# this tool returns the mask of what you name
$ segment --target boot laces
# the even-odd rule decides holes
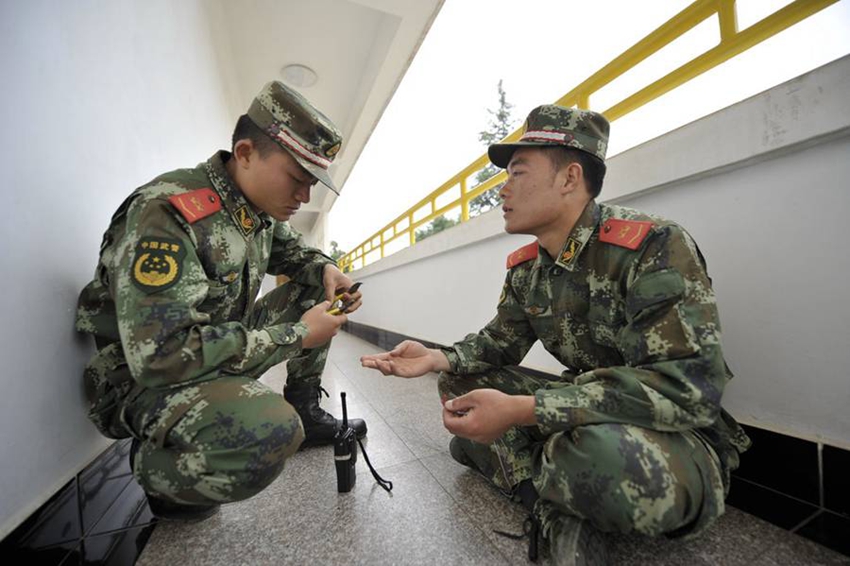
[[[322,393],[325,397],[329,398],[330,396],[328,392],[320,385],[318,385],[316,391],[317,403],[321,401]]]
[[[314,418],[321,419],[332,419],[339,424],[341,422],[328,412],[323,409],[320,404],[321,402],[322,395],[330,399],[329,393],[321,385],[317,385],[315,390],[316,400],[315,406],[310,411]]]

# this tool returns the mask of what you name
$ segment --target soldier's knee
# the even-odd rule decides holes
[[[202,503],[235,501],[251,497],[269,485],[282,471],[286,459],[298,449],[304,437],[302,424],[294,408],[279,395],[261,383],[244,377],[231,377],[210,381],[173,394],[179,401],[189,400],[188,407],[175,424],[160,416],[146,431],[134,469],[136,477],[149,493],[157,493],[180,502]],[[163,404],[172,402],[167,398]]]
[[[255,387],[250,383],[243,386],[238,396],[221,399],[218,407],[214,400],[208,409],[219,416],[212,427],[200,432],[197,438],[200,450],[207,453],[208,473],[219,478],[223,485],[227,485],[227,500],[234,501],[246,499],[260,492],[276,479],[283,470],[286,459],[297,451],[304,438],[303,426],[294,408],[279,395],[264,387]]]
[[[564,450],[573,453],[573,458],[577,456],[592,462],[597,469],[604,470],[615,468],[620,465],[620,440],[622,434],[620,425],[603,424],[578,427],[569,432],[559,436],[556,446],[556,450]]]
[[[259,435],[262,440],[261,444],[266,444],[264,450],[281,454],[285,458],[290,456],[298,450],[304,438],[304,430],[301,420],[293,406],[280,395],[275,394],[264,400],[264,404],[259,408],[262,419],[262,431]]]
[[[276,460],[284,460],[296,452],[304,439],[304,431],[302,423],[294,407],[284,399],[281,395],[273,394],[248,404],[245,411],[251,411],[256,417],[255,424],[251,427],[251,431],[243,437],[242,448],[253,459],[267,460],[271,463]]]
[[[646,437],[640,428],[611,424],[578,427],[570,432],[553,436],[547,444],[543,454],[541,484],[541,494],[589,520],[603,531],[638,532],[648,535],[658,535],[680,527],[694,516],[694,509],[701,505],[694,493],[678,474],[673,473],[660,445],[653,442],[651,430]]]
[[[604,431],[598,431],[594,425],[578,428],[551,436],[546,443],[542,452],[539,470],[535,483],[541,497],[554,503],[568,513],[585,519],[602,531],[631,531],[630,527],[624,524],[626,519],[618,505],[618,498],[612,496],[613,492],[618,489],[617,482],[618,473],[608,473],[616,464],[613,460],[610,443]]]
[[[303,426],[294,408],[279,395],[275,394],[247,401],[244,410],[255,416],[253,424],[224,432],[229,439],[225,444],[225,449],[217,451],[217,457],[211,461],[211,471],[219,475],[226,482],[231,483],[229,500],[234,501],[250,498],[268,487],[283,471],[286,460],[298,450],[304,438]]]

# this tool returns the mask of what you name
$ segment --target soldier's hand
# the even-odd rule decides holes
[[[377,369],[385,375],[393,375],[401,377],[418,377],[432,371],[445,371],[449,369],[448,361],[441,351],[427,348],[421,343],[409,340],[402,342],[389,352],[373,355],[362,356],[360,360],[363,367]]]
[[[354,284],[352,280],[341,272],[337,267],[331,264],[327,264],[324,268],[323,275],[323,283],[325,290],[327,300],[332,301],[335,296],[350,288]],[[346,310],[349,314],[359,309],[362,304],[362,294],[359,290],[352,293],[345,292],[343,296],[343,302],[349,304]]]
[[[306,349],[313,348],[323,345],[336,335],[339,329],[347,320],[346,314],[332,315],[327,312],[330,307],[330,301],[325,301],[318,304],[305,312],[300,321],[305,323],[308,327],[308,335],[302,340],[302,347]]]
[[[530,426],[536,424],[534,413],[535,397],[530,395],[518,396],[508,395],[495,389],[479,389],[450,400],[443,399],[443,422],[445,427],[455,435],[481,443],[490,443],[502,436],[507,430],[516,425]]]

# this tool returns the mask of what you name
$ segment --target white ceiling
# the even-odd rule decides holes
[[[283,79],[279,71],[286,65],[296,63],[311,67],[318,74],[318,81],[311,87],[296,87],[343,131],[343,146],[329,172],[337,185],[344,191],[344,184],[363,148],[443,3],[438,0],[218,0],[209,5],[210,29],[216,40],[217,55],[226,83],[226,95],[234,118],[246,111],[252,99],[264,84],[273,79]],[[301,232],[309,232],[321,212],[330,209],[337,197],[319,184],[314,190],[312,200],[291,221]]]

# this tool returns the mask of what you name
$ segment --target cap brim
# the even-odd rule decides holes
[[[530,147],[549,147],[555,145],[550,143],[530,142],[514,142],[516,143],[496,144],[489,146],[488,151],[488,156],[491,162],[498,167],[506,169],[515,151],[519,149]]]
[[[338,196],[340,195],[339,191],[334,184],[326,170],[325,170],[308,162],[306,164],[302,162],[302,166],[322,183]]]
[[[338,196],[340,195],[339,191],[334,184],[326,170],[308,161],[283,145],[283,147],[286,151],[295,158],[296,161],[307,171]]]

